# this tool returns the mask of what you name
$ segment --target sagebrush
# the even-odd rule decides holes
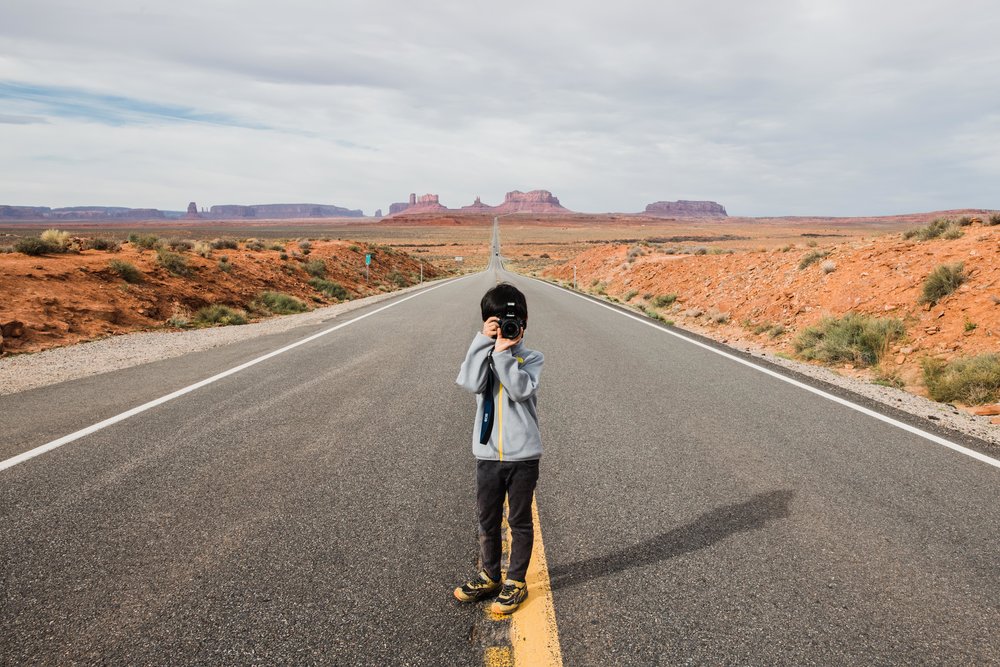
[[[905,335],[905,326],[902,320],[893,318],[879,318],[857,313],[849,313],[840,318],[826,317],[815,325],[802,331],[793,342],[795,352],[803,358],[827,363],[848,362],[863,366],[877,365],[885,357],[892,343]]]
[[[922,361],[924,381],[930,395],[934,400],[942,402],[952,402],[957,401],[970,405],[976,405],[1000,401],[1000,353],[987,353],[975,356],[958,358],[948,362],[928,357]]]

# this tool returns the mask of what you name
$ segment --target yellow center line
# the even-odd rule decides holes
[[[512,615],[510,633],[513,650],[513,664],[517,667],[546,667],[563,666],[549,575],[536,503],[533,498],[532,507],[534,534],[533,553],[526,576],[529,596]]]

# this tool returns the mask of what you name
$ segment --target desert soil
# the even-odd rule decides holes
[[[12,253],[0,254],[0,322],[4,335],[0,348],[6,354],[38,351],[127,332],[171,328],[171,323],[189,319],[202,307],[220,304],[261,316],[265,315],[254,302],[264,290],[293,295],[312,307],[339,302],[308,285],[314,276],[306,271],[307,264],[321,262],[325,279],[343,285],[351,299],[394,290],[418,282],[421,269],[426,280],[450,273],[389,246],[354,241],[314,240],[307,256],[296,241],[280,241],[281,249],[248,250],[243,242],[238,249],[214,250],[207,258],[190,251],[180,253],[189,267],[187,275],[174,275],[158,262],[156,252],[125,243],[118,252],[94,250],[34,256]],[[109,267],[112,261],[127,262],[141,271],[141,281],[129,283]],[[365,272],[365,253],[373,254],[368,279]]]

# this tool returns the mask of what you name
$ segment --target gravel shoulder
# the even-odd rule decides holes
[[[0,396],[7,395],[102,373],[119,370],[230,344],[256,337],[287,331],[294,328],[318,323],[428,286],[431,282],[317,309],[304,313],[274,317],[240,326],[218,327],[185,331],[151,331],[126,334],[30,354],[23,354],[0,358]]]

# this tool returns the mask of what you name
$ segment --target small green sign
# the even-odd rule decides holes
[[[370,253],[366,253],[365,258],[365,262],[366,266],[370,265],[371,263],[371,259],[372,255]]]

